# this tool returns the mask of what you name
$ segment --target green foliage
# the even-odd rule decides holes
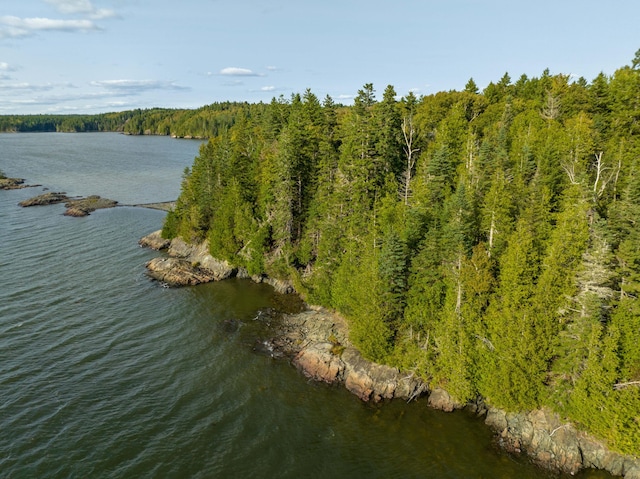
[[[481,394],[491,405],[517,410],[546,406],[573,420],[620,451],[640,456],[640,332],[640,162],[640,72],[637,53],[631,66],[620,67],[611,77],[600,74],[591,82],[545,71],[538,77],[520,76],[514,84],[508,74],[480,91],[471,79],[463,91],[442,92],[417,98],[413,93],[397,102],[394,87],[387,86],[379,102],[372,84],[365,84],[349,107],[334,104],[329,96],[321,103],[310,90],[265,104],[221,103],[191,111],[153,109],[83,117],[0,117],[0,131],[104,130],[210,138],[186,173],[175,209],[167,215],[162,235],[210,242],[211,253],[255,274],[266,274],[293,282],[306,301],[337,309],[348,319],[351,339],[366,357],[405,368],[464,401]]]
[[[329,96],[321,104],[311,91],[259,105],[228,104],[190,116],[203,132],[212,128],[211,118],[219,118],[220,124],[184,178],[181,196],[165,222],[164,235],[209,239],[212,253],[254,273],[291,280],[307,301],[336,309],[348,319],[351,340],[367,358],[405,368],[463,401],[482,395],[492,405],[512,410],[549,406],[608,442],[616,450],[638,455],[640,440],[640,345],[640,252],[640,190],[639,71],[635,63],[619,70],[610,78],[600,75],[591,82],[545,71],[538,79],[523,75],[513,84],[508,73],[481,92],[471,79],[462,92],[443,92],[419,98],[410,95],[398,102],[393,86],[387,86],[379,102],[372,84],[365,84],[350,107],[336,106]],[[176,131],[167,113],[133,112],[126,127],[133,131]]]

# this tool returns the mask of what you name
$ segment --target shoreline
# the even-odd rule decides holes
[[[269,346],[288,359],[303,375],[311,380],[341,385],[364,401],[380,401],[398,398],[410,401],[418,397],[427,397],[429,407],[447,412],[465,408],[470,409],[494,431],[496,445],[513,454],[526,454],[533,463],[546,470],[573,474],[588,468],[605,470],[614,475],[628,479],[640,479],[640,459],[611,451],[600,441],[561,418],[558,414],[546,408],[525,412],[512,413],[491,407],[480,398],[471,404],[457,404],[445,390],[437,388],[430,390],[425,382],[393,367],[374,363],[364,359],[348,339],[348,327],[345,319],[335,312],[322,307],[308,305],[300,314],[282,314],[282,320],[275,328]],[[278,293],[295,293],[293,286],[288,282],[265,277],[251,277],[241,269],[235,268],[225,261],[219,261],[209,255],[207,242],[197,245],[188,244],[179,238],[170,241],[162,238],[159,230],[140,238],[139,245],[166,253],[146,263],[149,277],[169,286],[195,285],[200,283],[225,279],[234,276],[271,284]]]

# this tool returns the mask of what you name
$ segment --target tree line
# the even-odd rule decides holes
[[[167,109],[163,108],[141,109],[91,115],[0,115],[0,132],[121,132],[134,135],[168,135],[178,137],[208,138],[217,136],[221,131],[232,126],[238,113],[249,107],[247,103],[229,102],[222,102],[205,106],[198,109]],[[258,104],[251,107],[258,108]]]
[[[609,443],[609,447],[625,453],[640,455],[640,72],[637,61],[589,81],[547,71],[538,77],[521,76],[514,83],[507,74],[481,91],[471,78],[464,89],[417,97],[411,93],[400,99],[392,86],[387,86],[378,101],[373,84],[365,84],[350,107],[336,105],[329,96],[321,100],[310,91],[236,109],[232,126],[223,128],[202,147],[191,168],[186,170],[176,209],[166,217],[162,235],[209,242],[211,254],[254,273],[291,280],[306,301],[338,310],[349,320],[351,339],[367,358],[403,368],[448,391],[462,403],[480,396],[492,405],[514,411],[547,406]]]

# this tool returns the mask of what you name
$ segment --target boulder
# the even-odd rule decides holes
[[[428,399],[428,403],[430,407],[447,412],[451,412],[457,409],[460,409],[464,407],[464,405],[454,400],[446,390],[439,388],[434,388],[431,392]]]
[[[139,246],[146,247],[158,251],[168,249],[172,241],[161,237],[161,230],[157,230],[145,236],[139,240]]]

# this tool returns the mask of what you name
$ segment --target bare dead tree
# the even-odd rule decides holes
[[[410,195],[410,184],[412,176],[412,171],[415,165],[416,159],[415,154],[420,150],[414,146],[416,131],[413,122],[413,115],[408,115],[403,118],[402,123],[402,131],[405,144],[403,147],[406,159],[406,167],[403,173],[402,193],[405,205],[408,205]]]

